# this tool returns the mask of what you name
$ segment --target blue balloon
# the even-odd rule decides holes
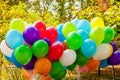
[[[100,61],[100,66],[99,64],[100,68],[104,68],[108,66],[109,66],[108,61],[108,59],[105,59]]]
[[[82,20],[81,19],[77,26],[77,30],[84,30],[88,32],[89,33],[91,28],[90,25],[89,21],[85,19]]]
[[[24,40],[22,35],[19,31],[15,30],[11,30],[7,32],[9,33],[6,34],[6,42],[10,48],[14,49],[15,50],[18,46],[22,45]]]
[[[4,55],[5,59],[11,62],[12,62],[11,59],[11,57]]]
[[[65,38],[63,34],[58,33],[57,39],[55,40],[62,42],[66,39]]]
[[[62,32],[62,29],[64,24],[61,24],[57,26],[58,35],[56,40],[62,42],[66,39],[65,38]]]
[[[62,34],[62,28],[64,24],[61,24],[57,26],[57,30],[59,34]]]
[[[71,21],[71,22],[75,24],[77,26],[80,21],[81,20],[77,18]]]
[[[91,58],[95,53],[97,48],[96,43],[91,39],[87,39],[83,41],[81,48],[81,50],[84,56],[88,57],[86,58]]]
[[[82,41],[84,41],[84,40],[89,38],[88,32],[87,32],[83,30],[78,30],[78,32],[82,38]]]
[[[22,64],[21,64],[17,61],[15,57],[14,52],[13,52],[11,56],[11,60],[14,65],[19,68],[22,68]]]

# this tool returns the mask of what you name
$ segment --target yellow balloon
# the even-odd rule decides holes
[[[18,18],[13,18],[15,19],[11,20],[9,27],[10,31],[12,29],[18,30],[20,33],[24,33],[23,32],[25,28],[24,20],[23,22],[22,20]]]
[[[97,47],[96,53],[93,55],[93,59],[98,60],[103,60],[109,58],[112,54],[113,49],[112,46],[108,45],[110,44],[105,44],[103,43],[98,46]]]
[[[91,25],[92,30],[93,28],[98,27],[104,28],[104,23],[103,19],[99,17],[96,17],[92,19],[90,23]]]
[[[109,44],[108,45],[110,49],[108,57],[110,57],[112,55],[113,51],[113,47]]]

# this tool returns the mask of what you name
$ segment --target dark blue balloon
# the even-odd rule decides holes
[[[38,59],[34,56],[32,56],[32,58],[30,62],[26,65],[23,65],[24,68],[28,70],[30,70],[34,69],[34,65],[37,60]]]
[[[31,45],[36,41],[40,39],[40,34],[37,28],[33,27],[28,27],[28,28],[24,30],[23,35],[24,40],[29,44]]]
[[[42,39],[47,42],[49,46],[51,44],[49,39],[45,37],[45,38]]]
[[[100,66],[99,64],[100,68],[104,68],[108,66],[109,66],[108,61],[108,59],[105,59],[100,61]]]
[[[4,55],[5,59],[6,59],[11,62],[11,57]]]
[[[66,39],[65,38],[63,34],[58,33],[57,39],[55,40],[62,42]]]
[[[19,68],[22,68],[22,64],[21,64],[17,61],[15,57],[14,52],[13,52],[11,56],[11,60],[14,65]]]
[[[75,24],[77,26],[80,21],[81,20],[77,18],[71,21],[71,22]]]
[[[57,26],[57,30],[59,34],[62,34],[62,28],[64,24],[61,24]]]
[[[113,52],[113,53],[108,59],[108,64],[112,65],[116,65],[120,64],[120,51],[117,51]]]

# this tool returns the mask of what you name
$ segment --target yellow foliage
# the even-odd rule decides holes
[[[17,5],[10,5],[8,4],[10,0],[6,0],[4,1],[0,1],[0,42],[4,39],[6,34],[9,29],[9,24],[12,19],[16,18],[20,18],[24,21],[30,24],[33,24],[35,21],[40,20],[44,21],[46,23],[47,27],[51,26],[55,27],[60,24],[60,21],[65,22],[67,21],[66,17],[65,12],[61,12],[63,13],[61,17],[60,14],[56,14],[54,15],[50,12],[47,10],[45,10],[43,14],[40,14],[39,11],[35,10],[35,12],[27,9],[25,3],[19,2],[19,4]],[[80,11],[76,11],[75,9],[76,8],[72,6],[71,9],[70,15],[77,15],[75,16],[81,19],[85,19],[84,18],[89,20],[89,21],[96,16],[102,17],[104,19],[106,27],[107,26],[112,26],[116,24],[116,26],[119,22],[120,24],[120,3],[116,3],[116,5],[110,5],[110,7],[105,11],[107,12],[102,12],[99,6],[89,6],[85,9]],[[13,65],[10,63],[2,57],[1,61],[0,61],[2,65],[2,75],[1,74],[0,76],[2,76],[2,79],[2,80],[6,80],[6,78],[13,77],[9,79],[17,79],[13,76],[22,76],[17,73],[17,72],[21,73],[20,69],[7,68],[3,69],[3,67],[6,67],[8,65]],[[89,0],[90,2],[95,3],[95,1],[93,0]],[[0,52],[0,56],[4,56],[1,54]],[[9,70],[10,72],[10,73],[8,72]],[[23,80],[21,79],[20,79],[18,80]],[[13,73],[15,74],[12,74]]]
[[[5,36],[7,32],[9,29],[9,24],[12,19],[16,18],[20,18],[24,21],[30,24],[33,24],[35,21],[40,20],[44,21],[46,23],[47,27],[51,26],[56,27],[59,23],[60,22],[56,19],[59,19],[56,14],[56,16],[53,16],[50,12],[46,10],[44,13],[45,14],[40,14],[37,12],[28,11],[26,8],[26,4],[20,2],[18,5],[12,5],[14,6],[8,5],[9,0],[4,2],[2,0],[0,3],[0,43],[4,38],[5,40]],[[13,80],[17,80],[17,78],[21,78],[18,80],[22,80],[21,75],[19,75],[20,69],[14,68],[16,69],[14,69],[9,66],[13,65],[3,57],[2,58],[0,62],[1,62],[2,66],[1,64],[2,68],[1,66],[1,72],[0,76],[2,76],[2,80],[12,79]],[[1,53],[0,54],[2,56],[4,56]]]
[[[54,16],[48,11],[45,11],[43,15],[42,15],[37,12],[27,11],[26,6],[25,4],[20,2],[18,5],[11,6],[7,4],[9,2],[7,1],[3,2],[0,2],[0,9],[1,15],[0,19],[1,17],[0,23],[3,23],[1,24],[0,25],[0,41],[4,39],[5,37],[5,35],[9,29],[9,24],[12,19],[16,18],[20,18],[24,21],[30,24],[34,23],[35,21],[40,20],[44,21],[46,23],[47,27],[50,26],[56,27],[59,23],[58,19],[57,21],[56,18],[57,20],[57,16],[58,15]]]

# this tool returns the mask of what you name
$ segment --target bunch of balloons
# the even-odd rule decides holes
[[[114,64],[119,64],[120,62],[120,52],[116,50],[115,43],[111,42],[115,35],[114,29],[110,27],[105,27],[104,22],[100,17],[94,17],[89,23],[89,21],[85,19],[79,20],[80,19],[75,19],[70,22],[67,22],[63,24],[58,25],[56,28],[52,27],[47,28],[44,22],[42,21],[37,21],[32,24],[34,25],[25,25],[25,22],[20,19],[16,18],[11,21],[9,27],[9,31],[7,32],[5,40],[2,41],[0,47],[2,52],[7,60],[11,62],[16,66],[19,68],[22,68],[22,73],[23,77],[27,80],[32,80],[30,79],[35,78],[36,74],[40,74],[42,79],[50,80],[51,79],[59,80],[65,77],[66,73],[66,70],[72,70],[78,65],[89,71],[95,70],[100,65],[100,61],[106,59],[108,59],[109,64],[113,65]]]

